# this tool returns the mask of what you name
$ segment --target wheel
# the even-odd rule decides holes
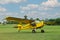
[[[41,33],[44,33],[44,30],[41,30]]]
[[[34,30],[32,30],[32,33],[36,33],[36,31]]]
[[[17,31],[20,32],[20,30]]]

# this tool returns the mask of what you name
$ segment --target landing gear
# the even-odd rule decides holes
[[[42,33],[46,32],[42,29],[41,32]]]
[[[22,29],[18,29],[18,32],[22,31],[20,30]]]
[[[36,33],[36,30],[34,29],[33,28],[32,33]]]
[[[36,33],[36,30],[32,30],[32,33]]]

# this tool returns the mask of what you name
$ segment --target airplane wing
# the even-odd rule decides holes
[[[30,23],[35,21],[33,20],[25,19],[21,18],[11,17],[6,17],[6,20],[9,21],[15,21],[21,23],[19,22],[26,23]]]

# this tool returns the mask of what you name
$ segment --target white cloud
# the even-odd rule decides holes
[[[7,9],[2,7],[0,7],[0,12],[4,12],[8,10]]]
[[[33,17],[33,18],[38,18],[39,17],[40,19],[45,19],[45,18],[56,18],[56,17],[60,17],[60,14],[59,13],[54,13],[54,14],[52,14],[53,12],[50,12],[51,10],[54,10],[54,7],[59,7],[60,5],[59,5],[60,3],[58,2],[58,0],[48,0],[49,1],[43,2],[41,4],[29,4],[25,6],[20,6],[20,8],[22,11],[20,11],[29,17],[30,17],[30,18]],[[47,10],[49,10],[47,11]],[[44,11],[46,11],[44,12]],[[48,12],[49,11],[49,12]],[[57,12],[57,11],[56,12]],[[50,12],[50,13],[49,12]]]
[[[58,13],[56,13],[52,15],[54,19],[55,18],[60,17],[60,13],[56,12]]]
[[[60,2],[59,4],[58,0],[49,0],[45,2],[42,2],[41,6],[42,5],[45,7],[54,7],[60,5]]]
[[[0,4],[4,4],[11,3],[16,3],[25,2],[27,0],[0,0]]]
[[[30,10],[30,8],[28,7],[20,7],[21,10]]]
[[[27,6],[27,7],[32,8],[37,8],[39,6],[36,4],[30,4],[28,5]]]
[[[45,2],[42,2],[41,4],[29,4],[25,6],[20,6],[20,11],[21,13],[24,13],[20,15],[20,13],[9,13],[9,12],[5,12],[6,11],[8,10],[6,8],[0,7],[0,12],[2,12],[2,13],[0,13],[0,19],[6,17],[6,16],[12,16],[12,17],[22,17],[22,16],[26,15],[31,18],[32,17],[32,18],[40,18],[40,19],[44,19],[44,18],[56,18],[56,17],[60,17],[60,13],[54,13],[54,14],[52,14],[54,12],[48,13],[48,11],[47,12],[44,12],[44,10],[49,10],[53,8],[49,8],[49,7],[55,7],[60,5],[60,3],[57,0],[49,0]],[[0,0],[0,4],[6,4],[6,3],[18,3],[23,1],[26,1],[26,0]],[[41,10],[43,11],[41,12]],[[5,13],[4,12],[5,12]]]
[[[52,18],[59,18],[60,17],[60,13],[56,13],[52,14],[51,12],[51,14],[46,12],[43,12],[34,11],[27,13],[27,16],[31,18],[38,18],[42,19],[49,18],[47,19]]]
[[[36,16],[37,13],[40,13],[36,11],[31,11],[26,14],[29,16]]]
[[[20,5],[20,9],[23,10],[30,10],[35,9],[39,7],[39,5],[35,4],[28,4],[27,6],[21,7]]]
[[[41,6],[37,9],[40,10],[51,10],[53,8]]]
[[[49,0],[45,2],[43,2],[40,4],[29,4],[25,6],[21,6],[20,9],[23,10],[34,10],[32,9],[37,10],[50,10],[56,7],[60,7],[60,2],[59,4],[58,0]]]
[[[58,0],[47,0],[46,2],[42,2],[40,5],[39,10],[50,10],[56,7],[60,7],[60,2],[59,4]]]

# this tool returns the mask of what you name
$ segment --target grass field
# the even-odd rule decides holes
[[[39,28],[37,31],[37,33],[31,33],[31,30],[23,30],[19,33],[17,32],[17,28],[14,28],[12,27],[16,25],[12,24],[14,25],[10,24],[6,25],[1,25],[0,23],[0,40],[60,40],[60,26],[44,26],[44,28],[43,28],[45,31],[45,33],[41,33]]]

